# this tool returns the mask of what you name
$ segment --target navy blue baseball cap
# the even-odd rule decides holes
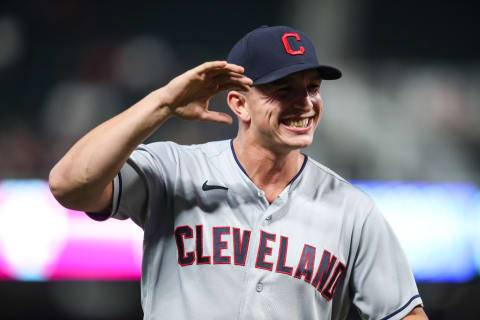
[[[313,44],[304,33],[287,26],[263,26],[248,33],[235,44],[228,55],[227,62],[235,64],[244,67],[244,75],[253,80],[253,85],[257,85],[269,83],[296,72],[311,69],[317,69],[322,79],[329,80],[339,79],[342,74],[340,70],[332,66],[322,65],[318,63],[316,52]]]

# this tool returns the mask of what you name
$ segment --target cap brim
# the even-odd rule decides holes
[[[266,84],[278,80],[291,74],[297,72],[310,69],[317,69],[319,73],[321,78],[325,80],[334,80],[339,79],[342,75],[341,71],[334,67],[324,65],[310,64],[294,64],[274,71],[263,76],[258,79],[254,80],[253,85],[257,85]]]

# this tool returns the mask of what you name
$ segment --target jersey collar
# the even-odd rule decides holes
[[[230,146],[233,157],[236,163],[239,168],[248,179],[253,183],[253,181],[248,175],[243,167],[240,163],[235,152],[233,144],[233,139],[231,139],[230,142]],[[304,156],[304,160],[300,169],[295,176],[291,179],[286,188],[290,189],[293,184],[294,181],[300,176],[304,169],[306,165],[308,160],[308,156],[307,155],[302,153]]]

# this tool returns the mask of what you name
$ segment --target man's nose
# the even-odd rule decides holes
[[[293,104],[294,107],[298,109],[304,109],[308,110],[312,108],[313,106],[312,98],[309,93],[307,88],[302,88],[297,91],[295,100]]]

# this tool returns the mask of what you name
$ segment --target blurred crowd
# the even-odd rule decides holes
[[[176,75],[205,60],[223,59],[234,39],[253,27],[245,26],[219,42],[215,41],[221,33],[197,39],[204,32],[176,28],[166,31],[152,25],[148,4],[134,9],[138,20],[116,24],[130,12],[124,7],[113,10],[117,18],[107,16],[112,9],[107,5],[82,4],[78,1],[53,1],[51,6],[45,7],[32,0],[26,6],[10,4],[10,9],[0,13],[0,82],[2,93],[0,97],[0,178],[46,178],[51,167],[76,140],[95,126],[123,110]],[[341,53],[342,43],[311,22],[306,23],[297,16],[308,15],[312,6],[319,12],[327,12],[316,4],[311,4],[297,10],[289,22],[311,34],[320,49],[319,56],[333,60],[345,73],[341,80],[323,84],[325,112],[317,133],[315,143],[306,152],[349,179],[430,180],[480,181],[479,155],[480,127],[477,123],[480,118],[479,100],[480,68],[476,63],[454,60],[379,59],[373,56]],[[150,140],[171,140],[181,143],[194,143],[233,137],[236,127],[175,121],[165,125]],[[212,102],[218,110],[228,110],[223,94]],[[324,35],[337,46],[324,49],[321,39]],[[352,31],[341,31],[338,21],[330,21],[347,40]],[[343,8],[326,1],[328,10],[337,11]]]

